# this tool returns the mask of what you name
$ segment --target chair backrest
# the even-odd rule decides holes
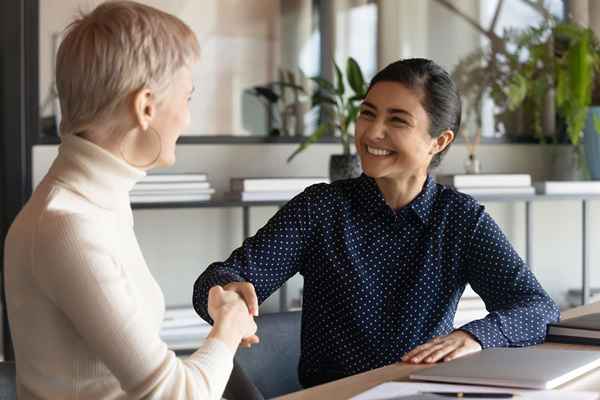
[[[259,400],[272,398],[302,389],[298,377],[298,365],[300,354],[300,344],[301,312],[285,312],[283,313],[266,314],[257,318],[258,332],[261,342],[250,349],[240,348],[237,352],[234,362],[234,369],[225,392],[224,397],[230,400]]]
[[[2,361],[4,362],[0,362],[0,400],[16,400],[16,370],[14,362]]]

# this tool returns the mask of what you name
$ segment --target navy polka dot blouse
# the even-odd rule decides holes
[[[359,178],[312,186],[290,201],[253,237],[247,239],[226,261],[214,263],[195,281],[193,300],[194,307],[203,318],[210,321],[207,311],[207,295],[210,287],[235,281],[248,281],[254,285],[261,303],[295,273],[304,276],[304,291],[299,374],[302,385],[310,386],[399,361],[403,354],[434,337],[451,333],[457,304],[467,283],[483,298],[489,313],[484,319],[474,321],[459,328],[470,333],[485,348],[499,346],[526,346],[542,342],[546,332],[546,325],[558,319],[560,312],[493,220],[473,198],[438,184],[429,176],[421,193],[408,205],[398,210],[389,208],[373,179],[363,174]]]

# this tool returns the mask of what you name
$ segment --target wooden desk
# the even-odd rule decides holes
[[[402,363],[398,363],[363,373],[315,387],[279,397],[278,400],[307,400],[311,399],[336,400],[348,399],[384,382],[395,381],[407,381],[409,374],[418,369],[431,367],[424,365],[414,365]],[[560,387],[561,390],[583,390],[600,392],[600,369],[597,369]],[[565,319],[600,311],[600,302],[575,308],[562,313],[560,318]],[[600,351],[600,346],[575,345],[552,343],[546,343],[538,346],[542,348],[555,348]]]

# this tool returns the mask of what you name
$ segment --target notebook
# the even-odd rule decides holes
[[[472,384],[535,389],[552,389],[592,370],[600,366],[600,351],[579,351],[530,347],[528,348],[498,348],[488,349],[425,369],[417,371],[410,375],[410,379],[427,381]]]
[[[548,341],[571,343],[579,343],[600,345],[600,313],[594,313],[575,318],[565,320],[555,324],[548,325],[548,331],[546,339]]]

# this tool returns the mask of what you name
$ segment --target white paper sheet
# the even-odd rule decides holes
[[[400,396],[405,396],[417,394],[421,392],[449,391],[456,392],[509,392],[519,395],[518,400],[596,400],[600,397],[598,393],[577,391],[579,392],[559,391],[555,390],[551,391],[546,391],[526,390],[492,387],[464,385],[439,384],[419,382],[388,382],[375,387],[359,395],[352,398],[351,400],[390,400]]]

